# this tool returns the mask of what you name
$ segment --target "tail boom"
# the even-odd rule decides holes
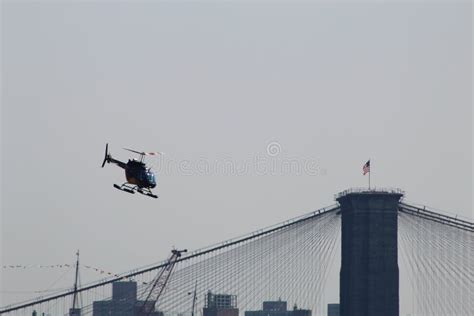
[[[108,151],[108,142],[106,145],[105,152],[105,156],[102,164],[102,168],[104,167],[106,163],[113,163],[124,169],[127,167],[126,163],[120,161],[113,158],[112,157],[110,153]]]

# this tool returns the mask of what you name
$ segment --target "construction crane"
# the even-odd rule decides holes
[[[180,250],[173,249],[172,253],[167,262],[166,265],[161,268],[157,275],[150,284],[145,293],[148,293],[144,301],[140,303],[139,316],[147,316],[154,312],[155,307],[158,300],[164,291],[167,284],[171,276],[176,263],[183,253],[188,251],[186,249]]]

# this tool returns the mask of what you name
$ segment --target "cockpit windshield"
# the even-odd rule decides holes
[[[152,185],[156,185],[156,181],[154,173],[149,169],[148,169],[146,173],[147,178],[148,182]]]

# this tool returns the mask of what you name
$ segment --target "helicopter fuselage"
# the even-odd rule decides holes
[[[136,160],[129,160],[126,165],[125,172],[126,178],[129,183],[137,185],[139,187],[152,188],[156,187],[156,181],[154,173],[148,168],[147,169],[145,164]]]
[[[108,144],[106,144],[104,161],[102,163],[102,169],[106,163],[113,163],[125,170],[125,174],[127,181],[121,185],[113,184],[116,189],[133,194],[137,192],[153,198],[157,198],[159,197],[150,190],[156,187],[156,181],[155,174],[146,165],[143,160],[143,156],[161,154],[157,152],[139,152],[129,149],[125,150],[131,151],[140,155],[140,160],[131,159],[126,163],[116,159],[114,159],[108,151]]]
[[[128,183],[136,185],[140,188],[156,188],[156,178],[154,173],[150,169],[146,167],[145,163],[134,159],[129,160],[127,163],[111,158],[109,158],[109,163],[114,163],[125,170],[125,175]]]

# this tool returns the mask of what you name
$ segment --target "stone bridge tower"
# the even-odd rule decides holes
[[[398,203],[403,194],[400,190],[354,190],[345,191],[337,195],[336,200],[340,203],[342,220],[342,232],[340,284],[340,316],[399,316],[399,280],[397,234],[398,230]]]

